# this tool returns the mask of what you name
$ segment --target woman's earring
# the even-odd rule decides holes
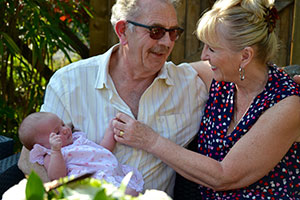
[[[245,78],[245,69],[240,66],[239,69],[240,80],[242,80],[242,82]]]

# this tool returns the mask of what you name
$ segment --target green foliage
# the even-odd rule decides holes
[[[88,42],[89,20],[91,16],[88,0],[0,0],[0,105],[0,134],[13,138],[16,142],[16,152],[20,147],[17,132],[18,126],[24,117],[31,113],[39,110],[42,103],[46,84],[52,75],[60,66],[54,66],[53,57],[59,50],[63,52],[69,62],[73,62],[69,52],[78,54],[82,58],[87,58],[89,54]]]
[[[100,180],[89,177],[94,173],[85,174],[75,178],[69,177],[64,177],[54,181],[43,184],[41,180],[37,174],[33,170],[28,179],[24,179],[18,184],[14,186],[8,190],[3,194],[4,199],[11,199],[18,200],[22,199],[33,200],[31,199],[38,200],[64,200],[70,199],[75,200],[134,200],[172,200],[165,192],[157,190],[147,190],[144,194],[140,193],[137,197],[134,197],[125,193],[126,187],[132,174],[133,173],[128,173],[124,178],[119,188],[115,187],[113,184],[109,183],[104,180]]]
[[[28,182],[27,182],[25,191],[26,195],[26,199],[29,200],[34,200],[43,199],[44,197],[45,190],[42,182],[38,175],[33,171],[32,171],[28,179]]]
[[[47,193],[45,189],[41,180],[38,175],[34,172],[32,172],[29,177],[26,186],[26,199],[29,200],[33,199],[37,200],[52,199],[76,199],[111,200],[136,200],[139,198],[130,196],[125,194],[126,185],[127,185],[133,173],[128,174],[124,179],[122,183],[123,187],[118,188],[109,183],[104,180],[100,180],[87,177],[82,179],[74,178],[76,179],[65,177],[60,179],[54,182]]]

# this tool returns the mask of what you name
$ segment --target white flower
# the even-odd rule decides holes
[[[146,190],[146,191],[143,195],[138,198],[140,200],[154,200],[152,199],[159,200],[172,200],[165,192],[153,189],[151,190]]]
[[[2,199],[3,200],[13,200],[11,199],[18,200],[26,200],[25,194],[25,190],[27,182],[27,179],[22,179],[19,183],[10,188],[3,194]]]

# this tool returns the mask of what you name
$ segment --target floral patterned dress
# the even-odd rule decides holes
[[[247,133],[261,115],[268,109],[284,98],[292,95],[296,95],[300,96],[300,91],[299,86],[290,79],[288,75],[284,73],[275,66],[269,66],[269,76],[268,81],[264,89],[254,100],[245,114],[231,134],[227,135],[227,130],[233,117],[235,85],[233,83],[212,81],[209,99],[206,105],[204,115],[201,122],[200,130],[198,134],[198,152],[202,154],[222,162],[222,160],[233,146],[241,137]],[[300,199],[300,143],[294,143],[280,162],[263,178],[249,186],[244,188],[235,190],[218,192],[200,185],[199,188],[202,199],[279,199]]]

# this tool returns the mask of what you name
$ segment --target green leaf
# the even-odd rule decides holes
[[[81,6],[89,16],[93,19],[94,17],[92,13],[83,5],[84,6]]]
[[[4,39],[6,42],[9,48],[10,48],[16,53],[21,53],[21,51],[14,41],[13,40],[9,35],[3,32],[0,32],[1,35],[3,35]]]
[[[4,49],[2,41],[0,41],[0,55],[3,55]]]
[[[26,195],[26,199],[29,200],[43,200],[44,195],[45,191],[43,184],[39,176],[33,171],[32,171],[29,177],[27,182],[25,191]]]
[[[94,199],[92,200],[108,200],[112,199],[108,197],[107,196],[104,189],[102,189],[98,191],[94,197]]]
[[[34,40],[33,42],[32,57],[32,65],[35,66],[37,62],[39,55],[39,51],[38,53],[39,49],[37,46],[36,42]]]

